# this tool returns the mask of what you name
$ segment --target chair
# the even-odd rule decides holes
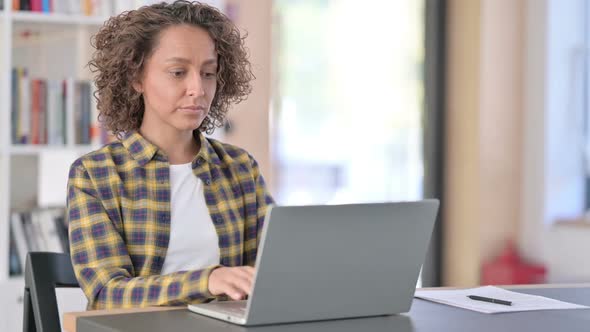
[[[30,252],[27,256],[25,267],[25,279],[23,320],[23,332],[57,332],[61,331],[59,314],[55,289],[57,287],[80,287],[74,273],[69,254],[61,253],[37,252]]]

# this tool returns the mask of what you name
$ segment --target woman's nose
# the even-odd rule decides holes
[[[190,76],[187,88],[187,94],[192,97],[198,97],[204,95],[204,91],[202,82],[201,78],[199,74],[195,74]]]

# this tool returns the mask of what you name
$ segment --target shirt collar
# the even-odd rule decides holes
[[[201,142],[200,150],[199,151],[193,160],[193,168],[195,168],[197,164],[199,158],[201,158],[205,161],[220,166],[221,162],[217,153],[210,141],[210,139],[206,138],[201,131],[195,130],[193,133],[196,139]]]
[[[142,167],[156,157],[156,159],[161,158],[164,160],[168,159],[160,152],[158,147],[147,140],[137,131],[130,132],[123,138],[122,143],[131,155],[138,163]],[[196,130],[194,133],[195,138],[201,142],[200,150],[194,158],[192,164],[194,168],[203,161],[219,165],[221,162],[217,153],[209,141],[200,131]]]

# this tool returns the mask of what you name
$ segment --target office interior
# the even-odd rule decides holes
[[[441,208],[419,286],[468,287],[491,283],[582,283],[590,281],[590,265],[584,263],[590,244],[590,83],[590,2],[586,0],[321,0],[217,0],[208,2],[223,10],[244,32],[256,78],[249,98],[231,109],[227,124],[211,136],[244,148],[255,156],[277,202],[286,205],[338,204],[415,200],[438,197]],[[64,137],[31,143],[15,138],[12,84],[18,68],[26,68],[33,79],[91,81],[92,76],[84,66],[91,54],[89,39],[106,16],[87,12],[81,6],[75,14],[14,12],[11,1],[3,0],[0,16],[0,265],[0,291],[7,296],[1,301],[0,330],[10,330],[22,322],[22,266],[11,229],[13,215],[30,211],[57,211],[64,205],[68,166],[75,158],[101,145],[104,141],[77,132],[75,109],[68,113],[73,120],[63,128]],[[495,275],[494,268],[508,269],[510,277]],[[155,1],[130,1],[123,4],[132,7]],[[122,3],[111,4],[108,10],[115,14]]]

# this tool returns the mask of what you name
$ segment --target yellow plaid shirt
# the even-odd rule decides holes
[[[120,141],[109,144],[75,161],[70,168],[68,186],[67,215],[69,219],[69,237],[71,258],[76,276],[89,301],[88,309],[101,309],[186,304],[206,301],[215,297],[208,292],[208,277],[214,266],[200,270],[177,272],[166,275],[161,275],[170,235],[170,187],[169,164],[166,156],[137,132],[132,132]],[[219,239],[220,266],[254,266],[258,242],[267,206],[273,203],[256,161],[243,149],[206,138],[199,132],[201,147],[192,162],[193,174],[203,181],[205,199]]]

